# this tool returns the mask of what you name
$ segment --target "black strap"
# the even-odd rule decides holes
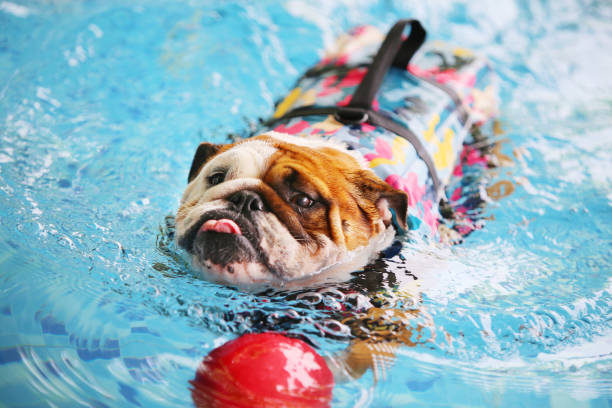
[[[402,38],[402,34],[403,30],[407,24],[411,24],[411,31],[408,37],[401,43],[401,47],[397,50],[384,51],[385,54],[395,55],[392,66],[402,69],[406,69],[409,62],[412,57],[424,42],[426,36],[426,32],[418,20],[401,20],[394,25],[386,37],[394,37],[387,42],[381,45],[380,49],[394,48],[397,47],[397,40]],[[376,62],[370,64],[364,63],[356,65],[340,65],[342,66],[332,65],[316,66],[311,68],[304,74],[302,78],[318,77],[332,71],[337,75],[342,76],[342,74],[358,67],[370,67],[370,71]],[[381,69],[383,78],[389,67],[385,69]],[[395,29],[396,25],[399,28]]]
[[[411,26],[411,31],[408,37],[403,42],[393,62],[393,66],[402,69],[407,69],[408,64],[416,52],[424,44],[426,37],[426,32],[425,30],[418,20],[402,20],[409,22]]]
[[[425,40],[426,32],[418,20],[400,20],[391,28],[379,49],[374,59],[362,81],[354,93],[348,106],[357,108],[370,109],[373,101],[385,76],[392,65],[405,69],[409,61]],[[402,35],[406,25],[410,25],[411,29],[409,36],[403,41]]]
[[[412,131],[388,117],[376,112],[372,109],[372,103],[378,92],[383,80],[390,68],[394,66],[405,70],[410,60],[426,39],[426,32],[418,20],[408,19],[398,21],[389,31],[362,81],[354,92],[348,105],[340,108],[334,113],[335,118],[343,123],[359,123],[368,122],[376,126],[382,127],[408,140],[414,148],[418,156],[425,162],[433,182],[436,195],[440,194],[442,186],[437,173],[433,160],[420,140]],[[403,31],[409,24],[411,32],[407,38],[403,40]]]

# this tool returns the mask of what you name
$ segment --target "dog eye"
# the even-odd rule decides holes
[[[310,208],[314,204],[314,200],[313,200],[307,195],[303,193],[296,195],[292,200],[293,203],[299,207],[304,208]]]
[[[207,177],[207,183],[211,186],[213,186],[222,183],[225,179],[226,174],[225,171],[218,171],[213,173]]]

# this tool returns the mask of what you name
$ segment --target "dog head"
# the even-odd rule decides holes
[[[392,210],[396,213],[398,222],[405,223],[408,200],[406,194],[391,187],[378,178],[348,151],[332,143],[272,132],[228,145],[201,144],[196,152],[185,191],[176,218],[176,242],[191,255],[193,266],[203,272],[205,278],[219,282],[240,285],[261,285],[282,286],[287,282],[309,278],[323,271],[346,268],[357,269],[390,244],[395,233],[392,224]]]

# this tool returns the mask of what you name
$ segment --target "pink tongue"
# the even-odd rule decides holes
[[[234,221],[227,219],[222,219],[218,220],[208,220],[201,226],[200,231],[213,231],[223,233],[242,235],[240,228]]]

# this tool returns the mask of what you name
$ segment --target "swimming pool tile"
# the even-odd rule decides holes
[[[0,308],[0,314],[7,316],[10,316],[12,313],[10,305],[6,305],[6,306]]]
[[[84,347],[86,347],[89,349],[100,349],[100,339],[99,339],[93,338],[95,339],[90,339],[85,341],[85,343]]]
[[[73,334],[68,337],[71,346],[74,347],[79,357],[85,361],[90,361],[98,359],[107,359],[107,360],[119,357],[121,354],[119,346],[119,341],[116,339],[108,339],[102,340],[97,338],[89,339],[80,338]]]
[[[49,315],[41,319],[40,322],[43,334],[44,333],[60,335],[66,335],[68,334],[65,327],[64,323],[56,319],[53,316]]]
[[[20,356],[18,348],[13,347],[13,348],[4,349],[0,349],[0,364],[6,364],[14,362],[21,361],[21,356]]]
[[[119,341],[116,339],[106,339],[104,342],[103,347],[106,349],[119,349]]]
[[[109,360],[115,358],[120,357],[120,353],[119,349],[96,349],[76,348],[77,354],[82,360],[87,362],[98,359],[104,359]]]
[[[150,330],[148,327],[144,326],[134,326],[136,327],[131,327],[131,333],[144,333],[153,335],[158,337],[160,336],[159,334],[155,332]]]
[[[43,334],[44,341],[44,345],[48,347],[61,348],[71,348],[73,347],[70,341],[68,336],[64,336],[51,334]]]

